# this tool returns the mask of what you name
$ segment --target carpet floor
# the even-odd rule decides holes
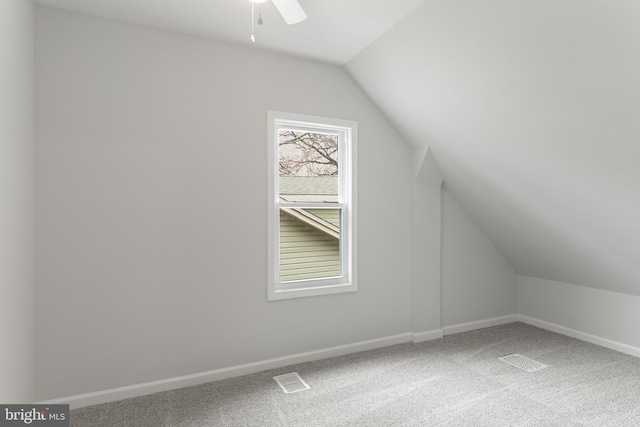
[[[409,343],[266,371],[250,375],[151,395],[72,410],[71,427],[151,426],[155,427],[200,426],[376,426],[492,426],[598,426],[640,426],[640,359],[521,323],[510,324],[447,336],[442,339],[416,344]],[[296,371],[312,388],[286,395],[272,377]],[[534,372],[524,371],[497,359],[515,352],[549,366]]]

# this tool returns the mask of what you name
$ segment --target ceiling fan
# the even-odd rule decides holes
[[[301,22],[308,17],[297,0],[271,0],[287,24],[292,25]],[[255,43],[254,29],[253,22],[255,21],[254,16],[254,5],[257,3],[263,3],[268,0],[250,0],[252,4],[252,29],[251,40]],[[257,23],[262,24],[262,18],[260,17]]]

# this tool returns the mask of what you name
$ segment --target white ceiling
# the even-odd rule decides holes
[[[35,0],[36,4],[89,14],[130,23],[249,46],[259,49],[268,49],[340,65],[346,62],[397,22],[426,0],[299,0],[309,19],[294,25],[287,25],[269,0],[261,5],[264,24],[256,27],[256,45],[251,44],[251,2],[247,0]]]

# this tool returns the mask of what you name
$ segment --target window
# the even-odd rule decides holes
[[[268,267],[268,299],[272,300],[356,291],[356,193],[356,122],[275,112],[269,112],[269,201],[268,226],[269,230]]]

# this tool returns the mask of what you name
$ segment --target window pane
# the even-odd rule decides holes
[[[338,277],[342,275],[340,256],[341,220],[342,208],[318,208],[311,209],[289,208],[280,208],[279,216],[280,220],[279,253],[280,260],[279,269],[279,282],[285,282],[299,280]]]
[[[316,133],[281,129],[278,133],[279,191],[280,200],[287,202],[337,202],[339,191],[339,153],[338,134]]]

